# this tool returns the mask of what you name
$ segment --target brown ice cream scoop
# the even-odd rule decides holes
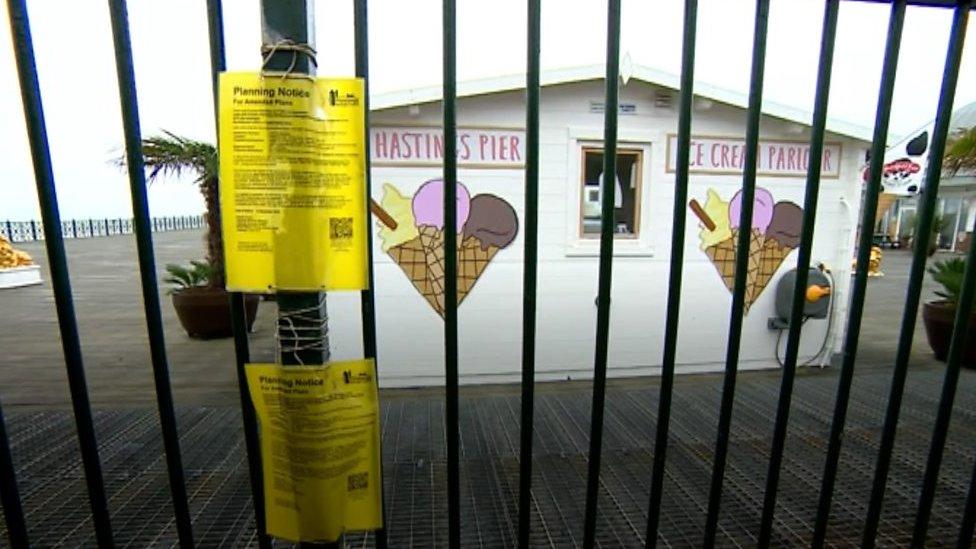
[[[511,205],[504,200],[494,195],[488,194],[480,194],[471,198],[469,215],[462,231],[464,239],[473,236],[478,238],[481,243],[482,249],[486,249],[490,246],[501,248],[508,246],[516,237],[518,230],[518,220],[515,212]]]
[[[783,247],[796,248],[799,244],[802,225],[803,210],[796,204],[792,202],[782,201],[775,204],[771,221],[766,231],[766,237],[774,239]]]

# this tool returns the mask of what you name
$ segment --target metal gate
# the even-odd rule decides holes
[[[112,547],[113,535],[84,369],[42,105],[25,0],[7,0],[9,16],[55,298],[75,422],[91,508],[92,524],[99,546]],[[157,400],[174,515],[181,546],[195,545],[165,350],[141,146],[141,134],[125,0],[109,0],[143,295]],[[891,6],[857,254],[857,265],[868,265],[876,210],[906,4],[934,6],[954,11],[925,185],[918,209],[919,234],[928,235],[932,226],[958,73],[972,0],[877,0]],[[825,0],[798,264],[788,339],[765,482],[758,545],[770,546],[799,348],[803,304],[815,223],[830,82],[840,0]],[[673,395],[683,268],[698,0],[685,0],[675,197],[663,361],[645,539],[649,547],[658,543]],[[524,287],[518,517],[518,545],[530,545],[538,226],[540,59],[540,0],[528,0],[526,118]],[[596,335],[583,547],[595,546],[604,423],[613,247],[614,184],[608,177],[603,181]],[[926,238],[916,238],[899,340],[861,545],[873,546],[877,536],[903,396],[926,261]],[[945,445],[976,284],[976,246],[970,246],[944,381],[915,519],[912,546],[924,546]],[[446,231],[445,351],[448,541],[452,548],[461,544],[458,380],[457,255],[453,231]],[[854,279],[849,317],[811,545],[824,547],[854,375],[868,272],[861,268]],[[715,544],[725,474],[740,348],[747,274],[747,254],[738,254],[721,400],[703,542],[706,547]],[[738,249],[748,249],[754,196],[770,0],[756,0],[740,223]],[[443,97],[445,225],[452,226],[456,218],[456,0],[443,0]],[[261,547],[272,546],[265,532],[258,430],[244,375],[249,353],[242,294],[232,294],[238,379],[256,523]],[[607,23],[604,174],[616,171],[621,0],[608,0]],[[0,412],[0,490],[10,543],[17,548],[30,545],[5,425]],[[307,0],[262,2],[265,27],[294,46],[307,46]],[[207,0],[215,101],[217,76],[224,69],[223,28],[220,0]],[[368,79],[367,0],[354,0],[356,75]],[[363,339],[366,357],[376,357],[375,317],[372,291],[362,291]],[[974,469],[957,544],[971,546],[976,522],[976,473]],[[277,51],[266,44],[266,64],[294,64],[293,49]],[[315,306],[318,295],[283,296],[282,309]],[[386,531],[376,532],[376,546],[387,546]],[[313,70],[311,60],[301,57],[306,72]]]

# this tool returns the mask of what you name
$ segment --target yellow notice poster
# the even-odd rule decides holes
[[[373,530],[382,527],[379,412],[373,360],[332,362],[326,366],[284,366],[272,364],[251,364],[246,367],[248,384],[259,422],[267,530],[271,536],[293,541],[336,541],[344,532]]]
[[[264,76],[256,73],[223,73],[220,79],[220,195],[228,290],[269,293],[278,290],[361,290],[367,286],[366,260],[364,109],[364,85],[362,79],[333,79],[301,77]]]

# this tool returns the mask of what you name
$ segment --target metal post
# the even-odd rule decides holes
[[[589,449],[583,544],[585,548],[595,547],[596,526],[600,483],[599,483],[605,406],[606,376],[608,356],[610,311],[614,233],[614,203],[617,145],[621,0],[609,0],[608,4],[603,151],[603,180],[601,212],[601,225],[597,309],[596,339],[591,411],[591,427]]]
[[[913,532],[912,547],[923,547],[926,543],[926,535],[935,495],[944,448],[947,439],[950,420],[964,352],[967,346],[967,334],[976,295],[976,246],[969,246],[961,290],[958,301],[944,377],[943,388],[923,479],[922,488]]]
[[[673,389],[680,315],[681,286],[686,228],[686,206],[688,191],[692,110],[693,99],[694,67],[698,0],[686,0],[685,4],[682,55],[676,165],[669,281],[661,381],[649,503],[645,543],[648,548],[656,547],[658,535],[669,432],[669,426]]]
[[[78,237],[76,220],[73,219],[69,222],[71,223],[71,227],[72,237],[75,239],[79,238]]]
[[[32,240],[37,241],[38,239],[37,222],[31,219],[30,224]]]
[[[819,194],[828,102],[839,6],[839,0],[828,0],[825,6],[811,136],[809,157],[795,285],[793,292],[785,358],[768,468],[758,542],[760,548],[769,547],[771,541],[778,485],[788,427],[791,400],[798,358],[803,317]]]
[[[747,120],[742,192],[742,206],[740,214],[733,292],[725,369],[712,475],[705,528],[704,547],[714,547],[719,515],[728,447],[744,312],[744,304],[754,202],[758,156],[758,146],[769,8],[769,0],[757,0]]]
[[[907,373],[928,253],[928,244],[933,222],[943,160],[961,61],[969,13],[973,0],[961,0],[955,9],[946,57],[938,107],[932,137],[919,213],[915,243],[896,357],[875,470],[874,479],[862,541],[862,547],[873,547],[880,521],[882,507]]]
[[[364,141],[365,145],[364,156],[365,171],[364,192],[367,203],[372,195],[371,188],[370,123],[368,30],[367,0],[354,0],[355,70],[356,76],[364,79]],[[377,357],[375,303],[373,290],[374,276],[373,253],[373,237],[371,229],[366,231],[367,258],[367,288],[361,292],[361,313],[364,356],[374,360],[375,379],[379,382],[379,367]],[[375,531],[376,545],[378,549],[386,549],[388,541],[385,526]],[[385,525],[386,509],[385,491],[382,484],[383,466],[381,458],[380,463],[380,479],[382,513]],[[371,213],[367,205],[366,210],[367,227],[371,227]],[[382,457],[382,439],[379,451]]]
[[[861,266],[857,271],[853,280],[851,302],[835,405],[828,440],[828,446],[822,478],[813,536],[811,545],[818,548],[824,545],[846,420],[846,416],[852,383],[865,298],[870,251],[872,246],[872,229],[877,209],[894,85],[907,0],[896,0],[892,5],[887,36],[874,129],[870,168],[862,211],[860,239],[857,254],[857,265]]]
[[[8,0],[7,5],[21,94],[33,164],[33,168],[45,234],[45,242],[72,404],[96,537],[99,547],[113,547],[113,538],[92,412],[90,404],[65,250],[53,171],[33,48],[27,9],[25,0]],[[36,239],[36,223],[31,221],[32,231]]]
[[[8,537],[13,548],[25,548],[30,547],[25,518],[15,474],[15,469],[2,409],[0,407],[0,498],[2,502]]]
[[[245,302],[243,293],[233,291],[230,295],[230,305],[235,354],[235,364],[241,409],[252,501],[258,544],[261,549],[269,549],[273,546],[272,541],[267,534],[259,437],[255,410],[250,395],[246,378],[245,366],[250,360]],[[211,63],[213,103],[216,135],[219,139],[219,76],[225,69],[225,57],[222,10],[221,0],[207,0],[209,47]],[[199,228],[200,216],[194,216],[192,220],[195,228]]]
[[[142,140],[127,11],[125,0],[109,0],[120,103],[125,139],[126,161],[134,219],[141,285],[153,376],[173,508],[180,545],[185,548],[193,547],[192,524],[180,447],[178,429],[170,381],[152,237],[149,227],[149,207],[145,171],[143,161]]]
[[[444,184],[444,249],[445,257],[444,314],[445,364],[445,422],[447,453],[448,506],[448,544],[451,549],[460,548],[460,514],[458,364],[457,300],[456,199],[457,168],[456,85],[456,0],[444,0],[442,25],[443,83],[442,106],[443,110],[444,146],[443,180]]]
[[[526,149],[525,176],[526,180],[525,199],[525,230],[523,286],[523,308],[520,448],[518,545],[523,548],[529,547],[530,539],[532,492],[532,457],[534,409],[534,392],[536,349],[536,298],[537,276],[539,156],[540,122],[539,106],[540,100],[540,76],[541,12],[540,0],[529,0],[527,22]]]
[[[277,298],[279,313],[279,331],[282,324],[281,319],[288,319],[289,333],[278,331],[281,350],[281,363],[285,365],[324,364],[329,360],[329,350],[325,293],[296,292],[278,291]],[[262,48],[266,54],[276,44],[286,40],[299,44],[314,45],[314,26],[312,6],[310,0],[261,0],[262,28]],[[294,74],[314,74],[314,64],[309,56],[292,51],[278,51],[269,54],[263,69],[273,71],[290,71]],[[307,547],[340,547],[341,539],[334,543],[322,544],[302,543]],[[317,338],[318,344],[309,346],[308,341]],[[295,342],[295,332],[303,340]]]
[[[13,242],[14,240],[13,230],[11,222],[8,219],[5,223],[7,237],[10,242]]]

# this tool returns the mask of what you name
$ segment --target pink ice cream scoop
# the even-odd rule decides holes
[[[764,235],[772,220],[775,202],[771,194],[768,190],[757,187],[755,190],[752,220],[752,228],[757,230]],[[742,191],[740,190],[733,197],[729,205],[729,217],[730,227],[734,229],[738,228],[741,215],[742,203]]]
[[[444,183],[442,179],[433,179],[424,183],[415,194],[412,203],[412,209],[417,226],[433,226],[443,230],[444,222]],[[457,201],[456,212],[456,232],[460,232],[468,218],[470,210],[470,194],[464,185],[458,182],[456,186],[456,195]]]

